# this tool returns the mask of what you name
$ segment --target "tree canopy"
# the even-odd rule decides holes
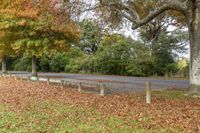
[[[46,0],[37,1],[33,0],[29,1],[23,0],[11,1],[3,0],[0,5],[1,9],[0,10],[1,14],[0,17],[0,29],[7,39],[12,40],[8,45],[4,44],[4,45],[8,46],[10,45],[14,51],[18,54],[23,54],[30,57],[34,56],[37,57],[41,57],[45,53],[51,54],[53,51],[58,50],[65,51],[69,49],[72,43],[76,43],[79,39],[79,30],[75,23],[68,17],[66,10],[62,7],[62,3],[56,1]]]

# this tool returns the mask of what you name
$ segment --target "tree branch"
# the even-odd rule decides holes
[[[184,14],[185,16],[187,11],[187,7],[186,3],[181,3],[180,1],[174,0],[167,0],[165,4],[163,6],[159,7],[153,11],[148,14],[150,15],[148,15],[144,18],[138,21],[134,22],[133,23],[132,29],[136,29],[146,24],[152,20],[159,15],[168,10],[175,10],[180,12]]]

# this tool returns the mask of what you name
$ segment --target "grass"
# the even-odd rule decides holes
[[[30,132],[28,133],[39,132],[44,132],[67,133],[78,133],[76,132],[85,133],[91,133],[95,132],[99,133],[110,132],[117,133],[146,132],[153,132],[157,131],[161,132],[165,132],[166,130],[161,128],[154,130],[149,130],[142,128],[141,124],[137,121],[128,118],[112,117],[106,117],[101,113],[96,110],[82,107],[78,106],[72,106],[62,105],[58,103],[52,102],[44,102],[40,103],[36,103],[27,108],[26,111],[19,113],[14,113],[7,110],[9,109],[2,105],[0,107],[0,132],[11,133],[16,132],[14,133]],[[144,121],[148,119],[145,118]]]
[[[180,90],[165,90],[163,91],[154,91],[153,94],[154,95],[161,98],[174,99],[185,99],[190,98],[192,97],[186,96],[185,97],[185,92]]]
[[[0,106],[0,118],[1,116],[0,123],[0,131],[3,132],[9,133],[10,132],[45,132],[56,132],[60,133],[69,132],[105,132],[108,130],[112,132],[131,132],[132,130],[130,126],[125,124],[125,121],[121,119],[115,117],[105,118],[107,119],[102,118],[102,116],[99,112],[92,110],[86,110],[81,107],[72,107],[68,106],[60,105],[57,103],[53,103],[46,102],[38,104],[40,106],[33,106],[26,112],[20,113],[22,114],[17,114],[9,112],[2,106]],[[137,124],[137,123],[133,121],[132,124]],[[116,128],[120,126],[122,127],[118,128]]]

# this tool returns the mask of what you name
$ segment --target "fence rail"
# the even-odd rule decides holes
[[[59,79],[51,78],[47,77],[49,78],[41,77],[36,78],[29,76],[19,76],[13,75],[10,73],[8,74],[0,74],[1,77],[8,78],[14,78],[16,80],[27,80],[29,82],[33,81],[37,81],[46,82],[48,86],[49,85],[54,83],[55,84],[60,84],[62,87],[69,86],[77,88],[78,91],[81,92],[86,92],[85,89],[85,88],[89,87],[90,88],[95,88],[95,90],[98,90],[100,94],[100,96],[105,96],[105,91],[109,89],[105,84],[97,82],[94,82],[90,83],[74,79]],[[91,89],[90,91],[92,91]]]
[[[12,73],[10,72],[7,74],[1,74],[0,72],[0,76],[6,78],[14,78],[16,80],[27,80],[29,82],[33,81],[37,81],[46,82],[48,86],[49,85],[52,83],[60,84],[63,87],[67,86],[71,86],[76,87],[79,92],[87,92],[83,88],[92,87],[98,90],[100,94],[100,96],[105,96],[105,91],[110,89],[103,83],[97,82],[93,82],[91,83],[82,81],[75,79],[58,79],[52,78],[46,77],[48,78],[40,77],[36,78],[29,76],[20,76],[12,75]],[[149,104],[151,103],[151,91],[152,93],[151,82],[149,81],[147,82],[146,83],[146,103]]]

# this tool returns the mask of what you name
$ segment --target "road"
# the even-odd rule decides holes
[[[189,81],[187,80],[174,80],[176,79],[170,80],[161,79],[149,78],[134,77],[124,76],[119,76],[99,75],[95,75],[79,74],[75,74],[57,73],[38,73],[39,76],[44,77],[56,78],[63,79],[73,79],[80,80],[86,82],[95,82],[100,81],[104,83],[107,87],[111,88],[108,93],[119,93],[136,92],[140,92],[145,91],[145,84],[147,81],[151,81],[152,83],[152,88],[156,90],[164,89],[168,88],[187,89],[189,86]],[[29,72],[13,72],[11,73],[17,76],[30,76],[31,73]]]

